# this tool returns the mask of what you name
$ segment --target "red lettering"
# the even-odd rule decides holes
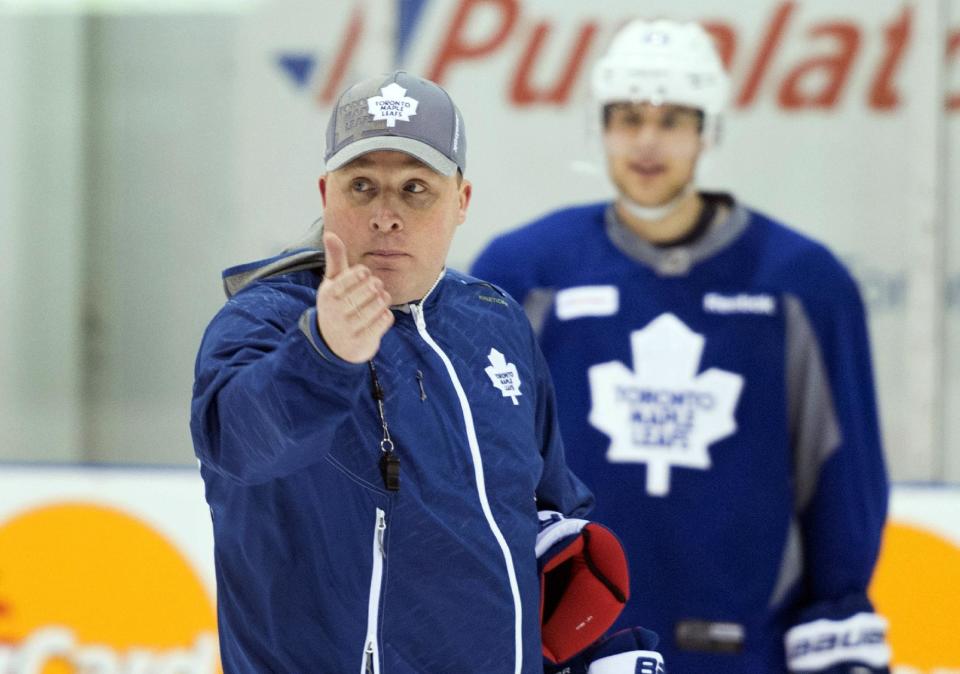
[[[328,105],[332,103],[341,90],[341,84],[348,65],[352,58],[363,29],[364,18],[362,6],[357,4],[349,21],[346,33],[324,87],[318,98],[320,103]]]
[[[796,6],[794,2],[783,2],[774,14],[760,47],[744,86],[736,100],[736,107],[745,107],[753,102],[772,59],[773,54],[781,41],[788,22]]]
[[[952,60],[957,60],[960,55],[960,29],[951,32],[948,39],[947,52],[948,63],[947,68],[948,72],[951,70]],[[960,93],[953,93],[946,98],[946,109],[951,112],[960,110]]]
[[[427,78],[441,84],[448,69],[453,63],[460,60],[475,59],[488,55],[501,46],[511,31],[519,13],[518,0],[463,0],[456,13],[450,28],[446,33],[446,38],[428,74]],[[469,23],[469,18],[474,10],[484,5],[497,7],[502,19],[496,31],[483,42],[467,43],[464,29]]]
[[[837,22],[814,26],[809,32],[812,37],[829,36],[836,39],[838,50],[833,54],[812,58],[798,65],[787,77],[780,89],[778,97],[779,104],[786,109],[813,108],[829,108],[836,104],[842,89],[848,78],[860,44],[860,33],[856,26],[850,23]],[[810,75],[821,71],[827,80],[820,92],[806,93],[802,90],[801,82]]]
[[[709,33],[713,39],[721,60],[725,68],[730,71],[733,64],[733,59],[736,48],[736,34],[733,28],[727,24],[724,23],[718,22],[703,22],[702,26]]]
[[[581,69],[586,54],[598,29],[596,23],[586,23],[581,29],[572,53],[567,61],[566,66],[552,88],[543,88],[538,92],[529,81],[543,44],[552,27],[545,22],[541,22],[535,28],[513,78],[510,95],[512,102],[520,106],[541,102],[561,105],[567,102],[573,85]]]
[[[894,75],[900,64],[910,36],[912,19],[912,7],[906,6],[903,11],[900,18],[887,27],[885,33],[886,53],[872,83],[868,96],[868,102],[871,107],[878,110],[889,110],[898,106],[900,102],[899,93],[893,83]]]

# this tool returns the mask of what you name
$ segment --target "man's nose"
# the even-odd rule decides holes
[[[403,229],[403,223],[399,214],[391,205],[387,200],[381,200],[377,205],[370,219],[370,226],[374,231],[383,232],[395,232]]]
[[[657,124],[646,122],[639,126],[634,136],[634,143],[643,146],[649,146],[656,145],[659,141],[661,137],[661,130]]]

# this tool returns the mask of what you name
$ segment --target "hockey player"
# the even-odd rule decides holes
[[[577,657],[583,672],[596,659],[605,672],[635,670],[607,668],[612,658],[661,664],[643,630],[593,644],[620,612],[628,590],[622,548],[605,528],[567,517],[589,512],[593,496],[567,468],[557,428],[552,384],[523,309],[490,285],[448,269],[444,261],[455,229],[465,218],[471,192],[465,169],[465,132],[461,115],[445,92],[432,82],[398,72],[362,81],[342,94],[327,126],[327,172],[320,180],[326,230],[305,248],[225,271],[224,282],[229,299],[207,329],[197,358],[191,428],[214,524],[220,645],[224,674],[271,672],[401,674],[480,672],[543,674],[545,653]]]
[[[616,36],[592,76],[608,174],[618,193],[615,201],[562,209],[494,240],[475,262],[473,273],[504,288],[527,308],[557,386],[559,417],[571,467],[597,495],[596,517],[620,535],[631,562],[631,600],[621,617],[622,624],[648,626],[660,634],[662,651],[672,672],[723,674],[802,672],[887,672],[886,620],[874,613],[866,592],[878,552],[888,499],[863,305],[849,272],[824,246],[747,207],[730,194],[697,191],[694,174],[702,152],[715,142],[729,84],[709,36],[700,26],[663,20],[629,22]]]

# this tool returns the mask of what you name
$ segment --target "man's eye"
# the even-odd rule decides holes
[[[371,187],[370,183],[366,180],[362,179],[356,179],[352,181],[351,186],[354,191],[360,192],[364,192],[368,191]]]
[[[410,193],[417,194],[421,193],[426,191],[426,187],[422,184],[418,182],[411,182],[404,185],[404,190]]]

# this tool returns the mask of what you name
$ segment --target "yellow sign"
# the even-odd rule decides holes
[[[219,671],[215,607],[200,578],[174,545],[144,522],[116,509],[88,503],[63,503],[34,508],[0,524],[0,674],[69,674],[92,672],[99,674],[213,674]]]
[[[960,674],[960,640],[957,629],[960,624],[960,547],[926,529],[893,521],[887,525],[880,557],[871,588],[871,596],[879,612],[890,620],[889,634],[896,674]]]

